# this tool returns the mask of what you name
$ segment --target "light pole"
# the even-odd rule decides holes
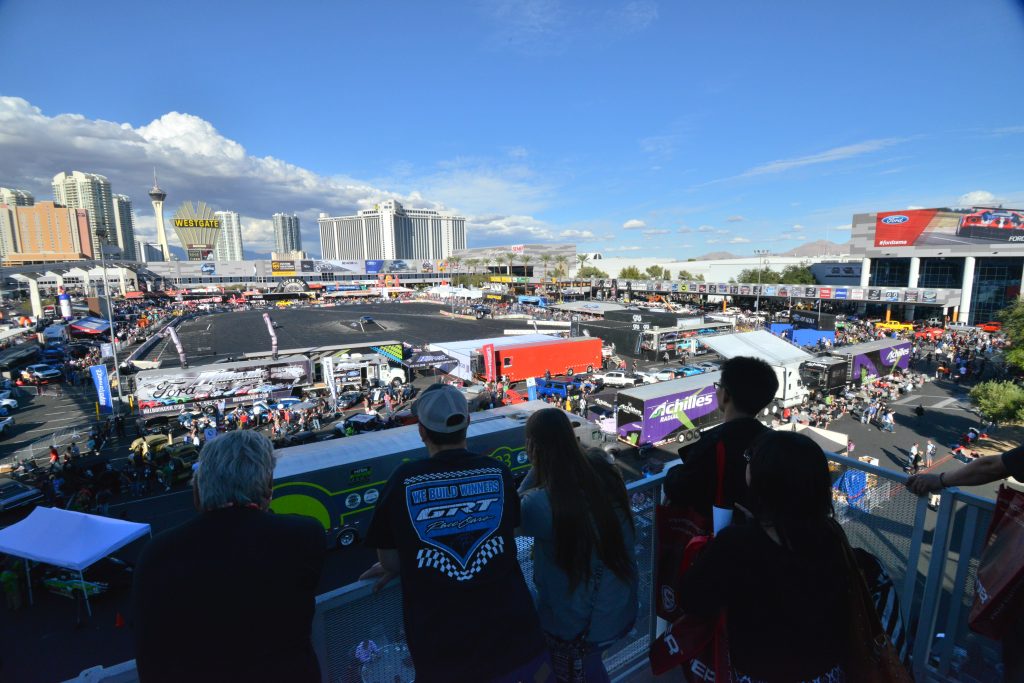
[[[106,299],[106,305],[109,328],[110,343],[114,361],[114,371],[117,382],[118,406],[116,413],[119,414],[123,406],[123,395],[122,391],[119,362],[116,347],[117,343],[112,313],[112,303],[109,291],[109,283],[107,277],[107,273],[105,259],[105,246],[110,243],[106,237],[101,237],[100,242],[100,251],[103,286],[103,292]]]
[[[755,326],[760,326],[759,307],[759,303],[761,291],[762,272],[767,263],[767,257],[770,253],[769,250],[755,250],[755,254],[758,258],[758,286],[755,304]]]

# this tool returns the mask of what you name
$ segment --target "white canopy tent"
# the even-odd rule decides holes
[[[83,575],[85,569],[136,539],[151,533],[150,525],[55,508],[37,507],[27,518],[0,531],[0,552],[24,558],[28,577],[28,559],[77,571],[88,613],[92,616]],[[31,600],[31,581],[29,580],[29,595]]]

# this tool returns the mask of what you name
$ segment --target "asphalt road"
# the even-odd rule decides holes
[[[89,666],[114,664],[133,658],[128,591],[115,591],[94,600],[94,617],[85,620],[83,610],[74,601],[47,593],[37,594],[36,605],[0,619],[0,639],[7,644],[0,652],[0,681],[55,681],[68,679]],[[285,309],[271,313],[282,326],[278,331],[281,349],[393,338],[416,343],[502,335],[504,328],[526,328],[522,321],[466,321],[441,317],[436,305],[384,303],[324,309]],[[833,422],[830,429],[847,433],[856,442],[856,455],[876,455],[883,467],[898,471],[904,464],[911,444],[931,438],[940,446],[935,471],[949,471],[961,466],[957,461],[945,458],[948,448],[969,426],[978,425],[978,417],[968,410],[965,390],[948,382],[934,382],[895,404],[897,425],[895,434],[884,433],[848,417]],[[260,311],[210,315],[185,324],[184,338],[209,326],[220,356],[269,349],[269,341]],[[187,520],[193,513],[190,490],[183,488],[141,500],[120,502],[112,506],[113,515],[150,523],[156,533]],[[26,433],[42,433],[63,418],[71,425],[92,404],[82,396],[60,398],[43,396],[24,409]],[[374,561],[373,552],[362,548],[330,551],[320,585],[321,592],[347,584]],[[370,315],[382,322],[387,330],[366,333],[353,330],[340,322],[357,319],[361,315]],[[127,561],[135,560],[145,541],[140,540],[116,554]],[[897,530],[899,510],[881,510],[880,515],[893,514],[893,519],[880,524]],[[978,487],[972,491],[992,497],[996,487]],[[168,351],[162,343],[153,353],[166,359]],[[920,419],[912,411],[920,403],[926,410]],[[119,453],[126,445],[114,443]],[[880,538],[890,531],[878,531]],[[169,355],[176,360],[172,346]]]
[[[262,316],[267,311],[280,326],[275,330],[280,350],[396,339],[418,346],[433,342],[502,336],[505,329],[527,329],[526,320],[466,320],[439,315],[442,305],[425,303],[381,303],[351,304],[328,308],[287,308],[223,313],[204,316],[183,323],[179,328],[179,335],[191,366],[245,353],[270,352],[271,341]],[[173,342],[167,339],[154,347],[146,356],[146,360],[160,360],[165,368],[179,365]],[[370,316],[384,328],[370,326],[364,331],[350,326],[362,316]],[[212,347],[211,351],[195,351],[200,347]]]

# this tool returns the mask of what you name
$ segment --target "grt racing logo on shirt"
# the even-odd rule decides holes
[[[497,468],[483,468],[458,472],[418,475],[406,479],[406,503],[412,526],[424,547],[417,551],[417,568],[433,568],[459,580],[469,580],[486,565],[491,558],[503,551],[503,538],[496,535],[501,523],[505,496],[503,473]]]

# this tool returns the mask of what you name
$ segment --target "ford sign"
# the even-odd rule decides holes
[[[892,225],[905,223],[909,221],[909,217],[905,215],[893,215],[885,217],[881,221],[882,223]]]

